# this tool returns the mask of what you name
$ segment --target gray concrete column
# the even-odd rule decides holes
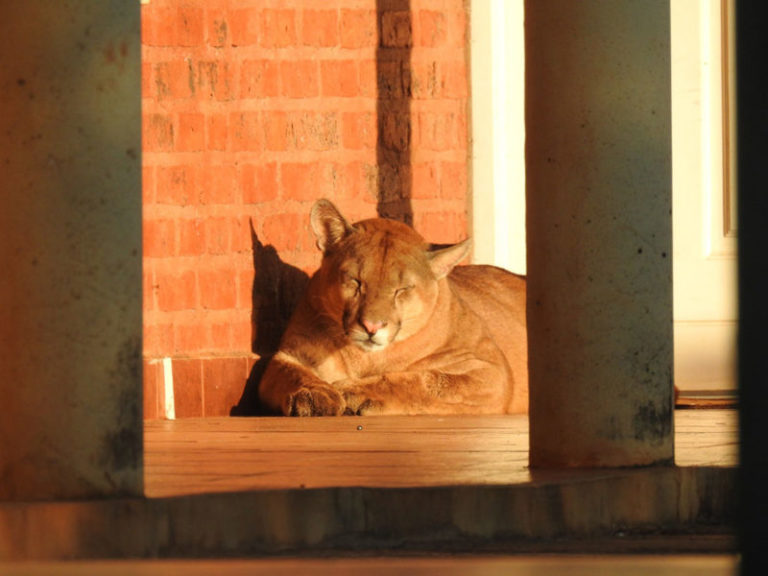
[[[533,467],[600,467],[660,464],[673,462],[672,304],[670,39],[669,0],[527,0],[526,5],[526,72],[528,315],[530,380],[530,460]]]
[[[141,335],[141,205],[140,5],[138,1],[51,2],[46,0],[28,0],[2,3],[0,10],[0,202],[0,500],[26,500],[135,495],[142,494]]]

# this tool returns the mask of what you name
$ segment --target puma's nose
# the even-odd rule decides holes
[[[384,321],[373,321],[363,318],[360,322],[368,334],[372,337],[374,335],[388,324]]]

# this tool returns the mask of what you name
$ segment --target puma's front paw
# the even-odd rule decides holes
[[[325,385],[321,386],[302,387],[288,398],[288,403],[286,414],[292,416],[337,416],[345,413],[346,405],[343,398],[340,393],[329,386]]]
[[[369,415],[376,414],[381,412],[381,403],[369,396],[364,386],[357,385],[352,381],[335,382],[333,386],[341,390],[346,407],[345,413],[351,415]]]

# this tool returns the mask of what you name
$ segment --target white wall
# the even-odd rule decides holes
[[[474,262],[500,266],[520,274],[526,273],[525,220],[525,183],[524,68],[523,0],[473,0],[471,4],[471,39],[473,214]]]

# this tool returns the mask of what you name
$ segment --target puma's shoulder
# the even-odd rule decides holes
[[[526,301],[526,278],[497,267],[482,265],[472,265],[455,267],[449,277],[454,292],[480,319],[491,337],[503,352],[512,371],[516,386],[515,394],[509,412],[526,412],[528,405],[528,369],[527,346]]]

